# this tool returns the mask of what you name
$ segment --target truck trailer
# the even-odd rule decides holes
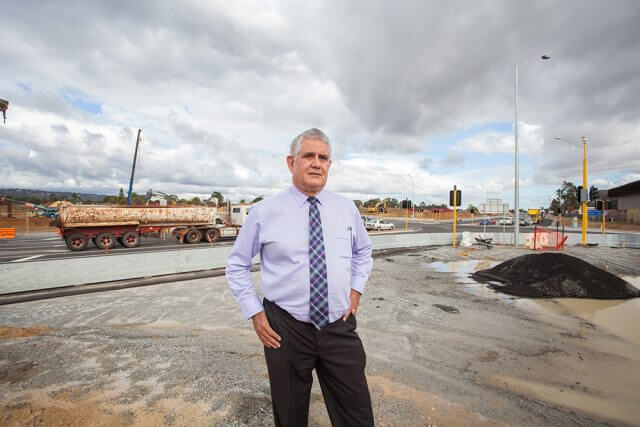
[[[220,216],[220,211],[215,207],[196,206],[184,207],[150,206],[134,206],[130,207],[97,205],[71,205],[59,207],[59,217],[55,224],[59,228],[60,234],[69,249],[73,251],[81,251],[86,249],[90,240],[100,249],[111,249],[117,243],[126,248],[133,248],[138,246],[142,237],[154,237],[160,234],[170,233],[178,237],[180,242],[195,243],[202,241],[214,242],[223,237],[232,237],[236,236],[251,206],[227,206],[227,215]]]

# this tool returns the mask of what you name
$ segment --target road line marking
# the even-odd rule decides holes
[[[12,262],[21,262],[37,258],[44,256],[45,256],[45,254],[41,254],[39,255],[35,255],[28,257],[15,260],[9,261]]]

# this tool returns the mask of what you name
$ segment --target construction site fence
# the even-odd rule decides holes
[[[15,239],[16,237],[16,229],[14,228],[0,228],[0,239]]]
[[[360,208],[361,215],[366,216],[387,217],[391,217],[395,218],[408,216],[420,219],[445,220],[452,220],[454,215],[453,211],[443,212],[435,212],[424,210],[421,213],[417,207],[414,213],[412,209],[408,209],[408,213],[405,209],[393,208],[387,208],[386,212],[369,212],[367,208]],[[457,218],[482,218],[485,216],[481,214],[475,214],[464,211],[458,210],[456,214]]]

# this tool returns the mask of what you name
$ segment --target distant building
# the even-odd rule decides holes
[[[612,188],[607,191],[607,199],[616,199],[614,205],[622,216],[624,220],[629,222],[640,223],[640,179],[617,187]]]

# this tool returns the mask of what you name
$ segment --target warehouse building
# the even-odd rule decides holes
[[[618,211],[626,222],[640,223],[640,179],[617,187],[612,188],[607,191],[607,198],[615,199],[617,203],[615,203]]]

